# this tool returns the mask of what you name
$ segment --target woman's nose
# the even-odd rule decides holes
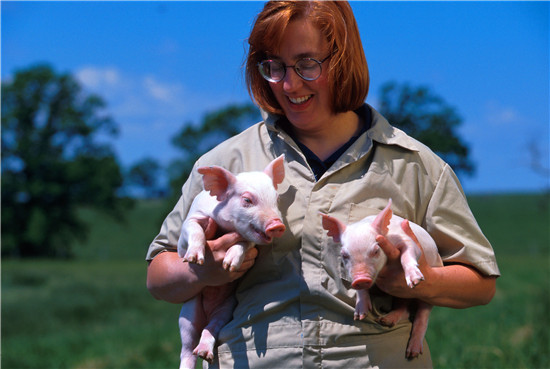
[[[289,92],[297,90],[298,88],[302,86],[303,82],[302,78],[298,75],[294,69],[295,68],[288,68],[284,78],[283,81],[283,87],[284,91]]]

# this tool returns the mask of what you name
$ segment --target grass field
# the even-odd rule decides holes
[[[149,242],[158,230],[166,207],[158,202],[140,202],[123,225],[90,212],[83,212],[83,216],[94,221],[88,242],[76,245],[77,259],[70,261],[26,261],[2,260],[2,368],[174,368],[178,366],[180,345],[177,324],[179,306],[153,300],[145,288],[145,263],[143,259]],[[497,294],[490,305],[462,310],[436,307],[433,311],[427,336],[436,368],[550,368],[549,346],[550,282],[549,250],[550,241],[548,197],[540,195],[500,195],[496,196],[470,196],[470,204],[482,228],[495,247],[502,277],[497,281]]]

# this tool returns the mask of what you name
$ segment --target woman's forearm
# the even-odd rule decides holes
[[[148,267],[147,274],[147,287],[150,292],[156,299],[163,300],[173,303],[182,303],[190,299],[196,295],[205,287],[199,280],[190,267],[190,263],[184,263],[177,253],[173,252],[164,252],[157,255],[151,262]]]
[[[441,267],[431,267],[427,263],[423,253],[418,261],[418,265],[425,279],[412,289],[406,285],[404,272],[400,259],[400,251],[383,236],[378,236],[377,241],[386,254],[388,259],[386,267],[379,273],[376,284],[382,290],[390,295],[402,298],[416,298],[424,301],[432,305],[456,308],[465,308],[489,303],[495,294],[496,288],[496,277],[484,276],[474,268],[463,264],[451,264]],[[406,222],[403,229],[409,235],[419,244]]]
[[[406,285],[404,274],[399,264],[399,271],[397,267],[384,271],[378,278],[376,282],[379,288],[390,295],[402,298],[417,298],[432,305],[456,308],[466,308],[489,303],[495,294],[496,286],[496,278],[484,276],[473,268],[465,265],[455,264],[434,268],[420,262],[419,265],[425,279],[412,289]]]
[[[438,268],[429,268],[425,270],[425,280],[415,287],[413,293],[416,297],[432,305],[449,307],[454,308],[465,308],[480,305],[484,305],[490,302],[494,295],[496,290],[496,278],[481,275],[478,271],[470,267],[459,264],[454,264]]]
[[[217,286],[229,283],[243,276],[253,265],[258,252],[255,247],[248,249],[245,253],[243,262],[240,268],[234,272],[223,269],[223,261],[228,248],[243,240],[241,236],[233,231],[213,240],[208,240],[205,249],[205,260],[204,265],[200,265],[184,262],[176,252],[167,251],[156,255],[149,265],[147,273],[147,288],[155,298],[174,303],[182,303],[197,295],[205,286]]]

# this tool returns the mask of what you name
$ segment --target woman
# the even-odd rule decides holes
[[[421,299],[433,305],[461,308],[489,303],[495,291],[495,280],[499,273],[493,251],[471,214],[459,183],[451,168],[426,147],[390,125],[379,113],[364,103],[369,85],[368,69],[352,10],[347,2],[285,2],[267,2],[257,18],[249,39],[250,46],[246,66],[246,81],[252,97],[264,112],[264,120],[223,143],[199,159],[195,166],[220,165],[234,172],[260,169],[280,154],[285,153],[286,178],[279,187],[280,205],[287,231],[271,245],[251,250],[240,272],[224,272],[220,266],[224,250],[235,242],[239,235],[229,234],[209,242],[211,260],[201,267],[181,262],[175,250],[182,221],[194,197],[201,189],[201,178],[194,170],[182,189],[182,196],[149,249],[148,288],[156,298],[178,303],[187,300],[207,285],[218,285],[242,276],[237,292],[238,303],[233,318],[219,335],[218,359],[212,367],[256,368],[307,367],[349,368],[388,367],[431,367],[430,353],[425,342],[423,356],[409,361],[404,356],[411,326],[409,321],[403,321],[391,328],[379,326],[374,320],[390,310],[393,296]],[[393,212],[423,226],[434,238],[445,264],[443,268],[431,268],[422,261],[420,267],[427,279],[412,290],[406,286],[395,248],[383,239],[379,240],[391,260],[378,278],[378,289],[371,291],[374,313],[362,321],[353,321],[354,296],[341,265],[338,246],[329,239],[322,227],[319,212],[328,213],[348,223],[376,214],[386,205],[389,198],[393,200]]]

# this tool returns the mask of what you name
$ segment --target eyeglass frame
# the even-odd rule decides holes
[[[258,70],[261,76],[267,81],[273,83],[278,83],[284,80],[286,74],[287,68],[293,68],[296,74],[301,78],[306,81],[315,81],[321,76],[322,72],[322,64],[332,56],[332,53],[326,57],[321,60],[314,58],[309,57],[303,58],[299,60],[293,65],[287,66],[286,64],[275,59],[269,59],[263,60],[257,63]],[[283,67],[284,73],[281,79],[276,81],[268,78],[260,71],[263,63],[268,62],[275,62],[273,61],[281,63]],[[309,79],[305,77],[296,69],[296,65],[304,60],[310,60],[315,62],[319,65],[320,71],[318,76],[312,79]]]

